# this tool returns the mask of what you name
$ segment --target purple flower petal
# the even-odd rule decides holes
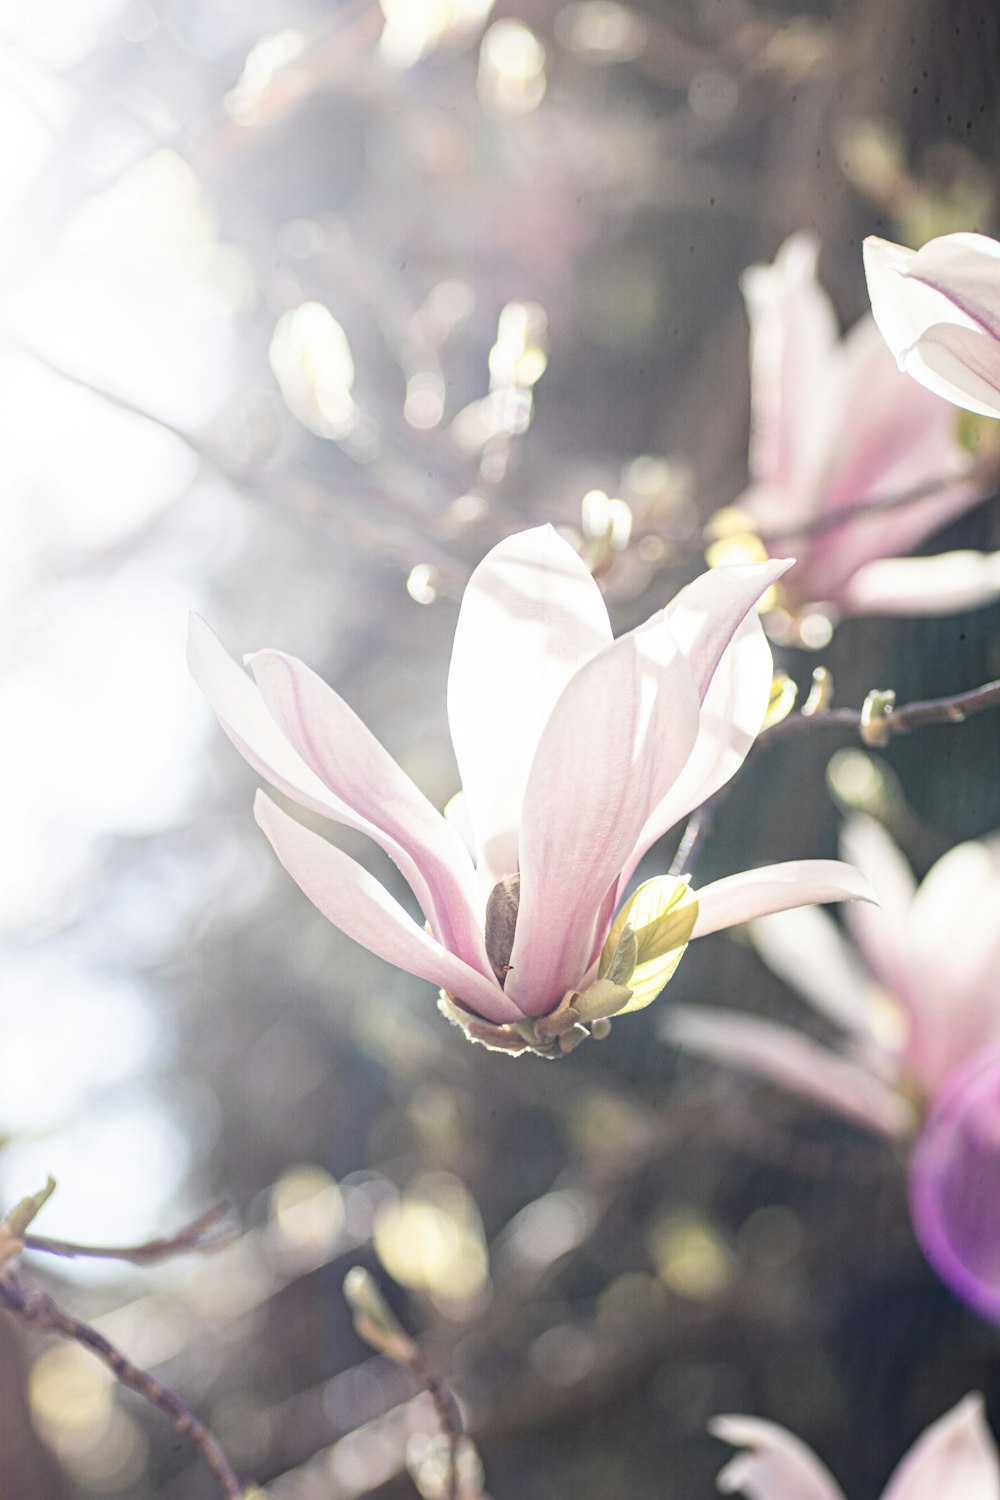
[[[915,1233],[928,1260],[940,1277],[963,1300],[992,1321],[1000,1323],[1000,1045],[978,1052],[953,1078],[935,1102],[912,1150],[909,1166],[909,1197]]]

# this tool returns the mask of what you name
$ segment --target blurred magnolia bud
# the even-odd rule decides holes
[[[355,1266],[347,1273],[343,1286],[344,1295],[352,1313],[355,1330],[364,1341],[379,1352],[399,1363],[409,1364],[418,1353],[415,1343],[406,1333],[386,1302],[375,1279],[365,1268]]]

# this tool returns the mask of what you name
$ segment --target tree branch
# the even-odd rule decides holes
[[[170,1237],[154,1239],[139,1245],[122,1247],[85,1245],[27,1233],[22,1238],[26,1249],[68,1258],[95,1258],[119,1260],[138,1265],[148,1265],[187,1251],[207,1251],[220,1248],[231,1242],[234,1236],[233,1229],[216,1229],[220,1222],[228,1213],[229,1205],[223,1200],[207,1210]]]
[[[0,1279],[0,1303],[24,1324],[34,1330],[53,1332],[89,1349],[110,1368],[120,1383],[136,1392],[170,1419],[176,1431],[190,1442],[215,1480],[218,1492],[226,1500],[241,1500],[243,1489],[216,1439],[179,1396],[148,1372],[135,1365],[96,1329],[64,1312],[49,1294],[25,1285],[11,1268]]]
[[[885,745],[894,737],[928,725],[961,723],[971,716],[1000,705],[1000,679],[960,694],[933,699],[919,700],[900,706],[886,704],[877,719],[877,733],[873,733],[869,704],[888,695],[871,693],[861,709],[828,709],[811,714],[793,713],[760,733],[747,758],[734,777],[714,795],[693,812],[686,825],[669,871],[670,875],[679,876],[692,870],[697,850],[710,829],[715,813],[742,774],[754,753],[778,743],[818,729],[858,732],[867,744]]]

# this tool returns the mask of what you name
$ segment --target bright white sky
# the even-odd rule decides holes
[[[0,746],[0,1012],[0,1132],[16,1138],[0,1155],[0,1203],[39,1188],[50,1170],[61,1181],[39,1230],[81,1239],[130,1239],[167,1229],[165,1206],[183,1179],[187,1151],[183,1130],[160,1098],[153,1069],[170,1056],[170,1039],[139,983],[114,973],[116,954],[51,932],[80,907],[99,878],[103,839],[116,834],[140,835],[169,825],[182,810],[195,780],[197,751],[215,725],[185,671],[183,646],[187,611],[196,608],[222,533],[239,532],[239,509],[217,480],[195,478],[198,464],[177,438],[55,375],[11,340],[196,432],[210,418],[231,385],[233,318],[248,281],[231,248],[219,245],[211,213],[191,170],[169,149],[142,154],[114,184],[88,197],[54,230],[39,217],[49,198],[43,175],[56,163],[71,188],[102,180],[117,143],[103,141],[101,163],[66,159],[78,100],[65,72],[100,41],[119,13],[133,30],[146,7],[106,0],[0,0],[0,134],[18,149],[0,152],[0,517],[0,691],[5,711]],[[158,531],[150,525],[181,494],[182,523],[166,513]],[[137,549],[114,551],[149,526]],[[135,158],[132,121],[121,150]]]

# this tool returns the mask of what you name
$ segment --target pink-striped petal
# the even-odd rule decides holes
[[[761,596],[792,564],[790,559],[736,567],[720,567],[704,574],[681,591],[664,612],[692,672],[702,702],[697,739],[684,769],[651,814],[622,873],[618,895],[620,900],[637,865],[652,844],[729,780],[741,766],[761,727],[768,705],[773,669],[771,651],[754,607]]]
[[[588,970],[605,935],[597,922],[653,806],[658,804],[690,755],[698,729],[699,701],[691,671],[662,613],[617,641],[577,671],[562,694],[543,733],[526,788],[520,844],[520,905],[506,990],[528,1014],[545,1014]]]
[[[914,345],[928,327],[952,319],[968,328],[975,328],[975,323],[956,308],[942,293],[908,276],[918,252],[872,235],[863,242],[864,267],[873,317],[891,353],[898,363],[902,355]]]
[[[709,1424],[709,1431],[722,1441],[745,1450],[731,1460],[717,1477],[717,1488],[724,1494],[742,1493],[750,1500],[844,1500],[842,1491],[826,1468],[808,1447],[786,1429],[765,1420],[739,1415],[725,1415],[714,1418]]]
[[[874,902],[878,899],[866,877],[851,865],[832,860],[799,860],[759,868],[724,878],[697,891],[699,912],[692,939],[775,912],[811,904],[857,900]]]
[[[854,512],[846,523],[800,541],[790,540],[786,547],[800,558],[787,584],[802,602],[833,601],[842,609],[855,572],[873,559],[907,553],[920,541],[980,500],[981,487],[963,481],[971,462],[955,438],[955,414],[944,402],[899,371],[871,317],[862,318],[837,348],[837,377],[840,394],[837,429],[832,435],[824,476],[817,498],[818,513]],[[929,484],[940,486],[930,494],[880,511],[858,514],[855,508],[870,500],[904,494]]]
[[[392,859],[408,883],[423,911],[433,924],[452,929],[446,904],[438,912],[436,893],[413,854],[384,829],[352,807],[326,785],[291,744],[269,710],[258,686],[231,658],[204,622],[194,615],[189,621],[188,660],[193,676],[209,700],[229,738],[252,767],[269,782],[298,803],[372,838]],[[478,938],[470,933],[464,941],[466,954],[475,958]],[[491,974],[483,953],[484,974]]]
[[[445,989],[473,1013],[499,1023],[522,1019],[517,1007],[506,998],[498,985],[446,949],[411,917],[374,877],[332,844],[279,809],[262,791],[255,801],[255,817],[285,869],[319,911],[343,933],[385,961]]]
[[[942,295],[952,307],[995,340],[1000,340],[1000,242],[980,234],[961,232],[937,237],[929,241],[915,253],[905,272],[907,279],[916,281]]]
[[[500,877],[518,868],[517,834],[528,777],[542,733],[563,690],[579,668],[612,642],[611,626],[599,588],[571,546],[547,525],[505,539],[479,564],[466,587],[457,624],[448,683],[448,712],[454,746],[476,843],[481,882],[487,894]]]
[[[941,397],[964,408],[987,415],[1000,414],[1000,245],[980,235],[954,235],[931,240],[919,253],[874,237],[864,241],[865,267],[873,314],[882,334],[901,369]]]
[[[231,657],[205,622],[193,613],[188,621],[187,662],[193,677],[213,708],[224,730],[253,769],[300,804],[331,817],[347,810],[289,743],[271,716],[255,683]]]
[[[1000,345],[991,336],[947,323],[940,323],[930,326],[901,358],[901,368],[926,387],[953,404],[978,414],[995,417],[1000,416]]]
[[[806,234],[797,234],[784,243],[772,264],[750,267],[740,280],[751,323],[751,385],[752,397],[751,470],[757,485],[778,490],[790,505],[799,507],[797,514],[783,513],[784,523],[808,516],[817,469],[827,450],[832,415],[830,391],[837,323],[831,302],[816,280],[818,240]]]
[[[884,1492],[883,1500],[1000,1500],[1000,1469],[996,1447],[985,1420],[982,1397],[977,1393],[972,1393],[959,1402],[953,1409],[928,1427],[901,1462]]]
[[[993,602],[1000,596],[1000,552],[986,554],[969,551],[956,551],[930,557],[888,558],[866,564],[855,573],[841,595],[840,602],[844,610],[853,614],[907,615],[939,615],[955,613]]]
[[[1000,1047],[993,1046],[970,1058],[941,1091],[920,1132],[909,1162],[909,1198],[915,1233],[930,1264],[957,1296],[995,1323],[1000,1321]]]
[[[720,1008],[673,1006],[665,1012],[661,1033],[676,1045],[710,1058],[721,1064],[765,1080],[881,1134],[894,1137],[906,1134],[916,1123],[912,1108],[903,1096],[866,1069],[842,1057],[788,1027]]]
[[[957,844],[936,862],[918,889],[908,913],[906,943],[909,958],[912,1029],[908,1060],[917,1080],[932,1094],[963,1061],[1000,1037],[1000,847],[996,839]]]
[[[472,860],[462,840],[339,695],[300,661],[275,650],[264,650],[248,659],[267,707],[286,740],[330,790],[359,817],[395,842],[420,870],[430,891],[431,907],[424,911],[441,943],[488,976],[491,972],[483,939],[483,907],[479,899]]]

